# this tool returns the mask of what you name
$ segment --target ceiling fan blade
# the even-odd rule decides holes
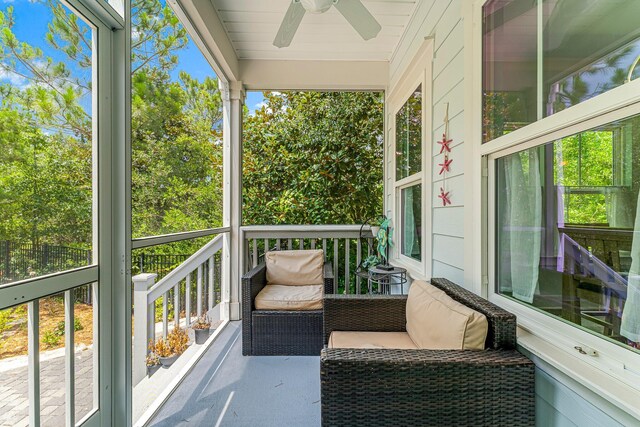
[[[339,0],[334,5],[338,10],[362,37],[365,41],[371,39],[377,36],[381,29],[381,26],[369,11],[365,7],[360,0]]]
[[[301,4],[299,0],[293,0],[290,5],[287,11],[276,36],[274,40],[273,45],[280,48],[289,46],[294,36],[305,13],[305,9]]]

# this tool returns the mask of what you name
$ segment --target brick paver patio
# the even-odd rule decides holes
[[[0,427],[23,427],[29,425],[28,368],[26,366],[0,373]],[[65,358],[63,356],[41,361],[41,426],[65,426],[65,369],[64,362]],[[75,353],[75,412],[77,422],[93,408],[93,350],[87,349]]]

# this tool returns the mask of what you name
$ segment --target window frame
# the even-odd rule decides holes
[[[390,198],[392,206],[386,207],[392,211],[393,245],[391,249],[390,260],[393,264],[406,268],[413,279],[428,279],[431,275],[431,209],[432,185],[431,181],[432,157],[432,145],[430,144],[432,132],[432,77],[433,39],[427,39],[422,44],[405,72],[387,98],[388,125],[392,159],[388,163],[389,167],[388,176],[392,181]],[[396,181],[397,154],[396,127],[396,115],[420,85],[422,89],[421,171]],[[419,184],[422,185],[422,210],[421,214],[422,228],[421,257],[420,261],[403,254],[401,249],[402,223],[401,196],[402,190]]]
[[[465,214],[466,237],[470,240],[465,256],[465,269],[471,279],[472,290],[517,315],[519,328],[518,345],[531,354],[536,364],[547,365],[595,393],[586,399],[619,409],[636,418],[640,418],[640,410],[637,403],[640,398],[640,370],[634,367],[640,363],[640,354],[527,305],[496,292],[495,272],[496,266],[496,160],[510,154],[535,147],[640,113],[640,78],[549,116],[541,118],[526,126],[482,144],[482,86],[483,64],[482,9],[487,0],[474,0],[463,7],[465,26],[465,60],[472,65],[465,70],[465,110],[469,112],[464,131],[468,137],[466,150],[473,163],[466,171],[466,183],[471,194],[468,202],[471,207]],[[575,347],[597,351],[597,356],[580,354]],[[483,214],[474,215],[474,211]]]

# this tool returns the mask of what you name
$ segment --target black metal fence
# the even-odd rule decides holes
[[[0,284],[4,284],[39,276],[85,266],[92,264],[92,250],[46,244],[34,245],[30,243],[25,243],[9,241],[0,241]],[[159,280],[187,259],[191,255],[179,254],[147,254],[143,252],[136,255],[132,262],[132,274],[156,272]]]
[[[156,280],[159,280],[186,260],[191,255],[177,254],[147,254],[143,252],[138,254],[134,259],[132,263],[132,276],[141,273],[156,273],[158,276]]]
[[[36,245],[29,243],[6,241],[0,241],[0,284],[12,282],[89,265],[92,263],[92,251],[79,248],[45,244]]]

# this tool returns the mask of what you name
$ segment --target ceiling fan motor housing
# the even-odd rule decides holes
[[[302,5],[306,11],[317,14],[326,12],[334,3],[334,0],[299,0]]]

